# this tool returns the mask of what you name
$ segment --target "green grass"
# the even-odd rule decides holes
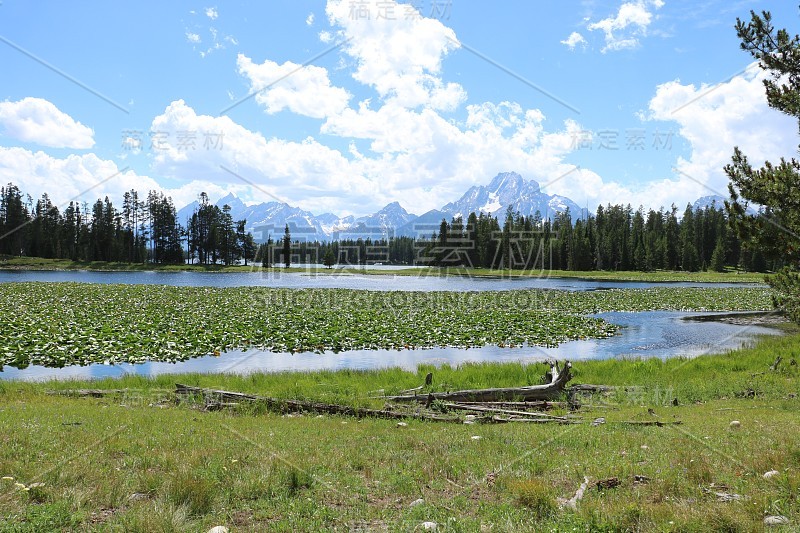
[[[258,267],[251,265],[246,266],[240,265],[227,266],[223,265],[149,264],[117,262],[93,261],[74,261],[66,259],[52,259],[33,257],[8,257],[0,260],[0,270],[79,270],[102,271],[176,271],[223,272],[249,272]]]
[[[575,381],[640,387],[587,405],[579,413],[587,422],[602,415],[608,422],[600,426],[460,425],[411,421],[403,428],[390,421],[307,415],[289,417],[249,410],[207,413],[168,401],[175,381],[266,394],[366,404],[376,389],[394,390],[419,385],[431,367],[421,367],[415,372],[392,370],[265,374],[245,376],[199,375],[154,378],[130,377],[92,382],[0,383],[0,475],[15,479],[0,481],[0,531],[94,530],[119,531],[203,531],[220,523],[236,531],[420,530],[422,521],[432,520],[448,531],[661,531],[759,531],[766,514],[783,514],[793,522],[783,531],[794,531],[800,521],[800,426],[798,390],[800,335],[764,338],[755,346],[726,354],[664,361],[592,361],[575,363]],[[538,381],[545,365],[485,364],[433,368],[435,388],[520,385]],[[93,399],[47,395],[48,390],[80,387],[137,389],[124,396]],[[570,498],[587,475],[591,482],[577,513],[557,507],[557,498]],[[615,423],[626,420],[653,420],[648,407],[663,421],[682,420],[683,426],[639,427]],[[623,483],[614,489],[597,490],[595,481],[615,476]],[[741,501],[719,502],[713,492],[739,493]],[[767,369],[779,354],[785,360],[775,373]],[[13,484],[45,483],[26,492]],[[776,478],[763,479],[763,472],[779,470]],[[728,427],[733,418],[742,422],[738,431]],[[649,477],[648,483],[634,483],[634,475]],[[756,390],[754,398],[740,392]],[[419,497],[424,504],[410,506]]]
[[[763,283],[765,274],[735,270],[720,272],[709,271],[703,272],[669,271],[661,270],[648,272],[634,271],[577,271],[546,269],[523,270],[453,267],[444,268],[428,267],[411,267],[400,270],[356,269],[343,269],[347,272],[375,275],[424,276],[500,277],[511,278],[531,277],[536,278],[574,278],[598,281],[631,281],[654,282],[698,282],[721,283]]]
[[[578,271],[556,270],[520,270],[473,268],[464,268],[410,267],[396,270],[388,270],[341,266],[329,269],[320,265],[308,268],[294,267],[287,269],[280,265],[274,265],[273,270],[284,272],[307,273],[326,275],[341,273],[398,276],[446,276],[493,277],[574,278],[603,281],[685,282],[764,283],[764,274],[734,270],[723,272],[712,272],[656,271],[650,272],[628,271]],[[0,270],[85,270],[108,271],[189,271],[212,272],[250,272],[263,270],[259,264],[226,266],[222,265],[169,265],[122,263],[96,261],[92,262],[84,262],[61,259],[49,259],[29,257],[0,258]]]
[[[766,310],[772,307],[769,290],[758,288],[669,288],[612,290],[583,292],[539,290],[464,292],[382,292],[339,289],[275,289],[259,287],[220,288],[62,283],[0,283],[0,364],[22,368],[30,364],[57,367],[75,364],[158,361],[176,361],[238,348],[293,352],[364,349],[408,349],[444,346],[452,347],[554,345],[570,340],[611,336],[617,329],[615,325],[584,315],[604,311],[632,311],[662,309],[713,311],[736,310]]]

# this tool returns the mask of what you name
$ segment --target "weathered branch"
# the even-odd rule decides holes
[[[523,411],[502,409],[493,407],[480,407],[472,405],[464,405],[456,403],[444,403],[443,407],[455,410],[461,410],[475,412],[480,412],[493,413],[517,416],[558,420],[567,421],[565,417],[550,415],[544,413]]]
[[[415,419],[436,421],[455,422],[460,420],[456,417],[449,417],[426,413],[416,412],[403,412],[355,407],[317,402],[271,398],[221,390],[207,389],[180,384],[176,384],[176,394],[183,395],[202,395],[207,403],[218,405],[223,402],[247,402],[266,406],[270,410],[283,413],[296,412],[309,412],[352,416],[358,418],[407,419]],[[215,400],[215,402],[209,402],[209,398]]]
[[[428,395],[417,395],[411,396],[407,395],[391,396],[385,399],[396,402],[424,402],[431,396],[436,400],[452,402],[480,402],[514,400],[530,401],[535,400],[547,400],[559,397],[565,390],[565,385],[572,377],[570,372],[571,364],[566,361],[563,370],[559,370],[557,363],[551,363],[551,371],[553,379],[549,384],[520,387],[475,389],[450,392],[432,393]]]

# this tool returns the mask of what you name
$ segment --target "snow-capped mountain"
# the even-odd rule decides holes
[[[439,210],[432,210],[420,216],[408,212],[397,202],[390,203],[376,213],[358,218],[351,216],[341,217],[330,212],[318,215],[281,202],[268,202],[248,206],[234,194],[230,193],[214,203],[221,208],[227,204],[230,208],[233,221],[247,219],[246,229],[260,242],[266,241],[270,235],[274,239],[280,238],[287,223],[294,240],[317,240],[370,238],[375,239],[393,235],[400,236],[427,237],[438,231],[442,218],[450,221],[453,217],[462,216],[465,220],[471,212],[490,214],[498,218],[502,224],[508,206],[526,216],[534,215],[538,211],[543,218],[553,217],[555,213],[569,209],[574,219],[587,216],[570,198],[543,193],[536,181],[524,179],[515,172],[499,173],[488,186],[473,186],[456,202],[448,203]],[[196,200],[178,211],[178,221],[184,225],[199,205]]]
[[[381,235],[394,235],[396,229],[418,218],[417,215],[409,213],[397,202],[392,202],[379,211],[371,215],[357,218],[350,227],[342,231],[340,236],[344,238],[350,237],[353,234],[357,234],[362,237],[371,236],[374,238]]]
[[[538,211],[543,218],[551,217],[557,212],[563,212],[568,208],[574,219],[582,216],[583,212],[580,207],[568,198],[556,195],[549,195],[541,191],[538,183],[533,180],[526,180],[515,172],[499,173],[488,186],[473,186],[457,201],[444,206],[440,209],[452,217],[460,216],[465,220],[471,212],[490,214],[498,218],[501,222],[509,205],[513,211],[518,212],[524,216],[532,216]]]
[[[703,210],[707,207],[712,207],[712,203],[715,209],[724,209],[724,203],[726,198],[719,195],[707,195],[709,196],[704,196],[696,200],[692,205],[693,209],[699,209]]]
[[[320,215],[316,216],[316,220],[320,223],[321,228],[326,235],[331,235],[337,232],[344,231],[353,225],[356,220],[354,216],[339,217],[339,216],[332,213],[325,213]]]

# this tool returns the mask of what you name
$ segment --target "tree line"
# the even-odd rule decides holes
[[[776,270],[784,265],[782,257],[763,253],[763,248],[741,238],[730,226],[723,206],[687,207],[679,218],[677,208],[654,210],[618,205],[598,206],[596,213],[573,221],[570,211],[557,213],[552,220],[537,213],[527,217],[508,209],[502,220],[487,214],[470,213],[465,222],[461,217],[441,221],[437,231],[414,238],[405,236],[386,239],[344,239],[333,242],[293,242],[287,225],[283,237],[257,246],[251,233],[245,232],[246,220],[234,221],[229,207],[212,205],[206,193],[200,193],[198,207],[183,227],[179,222],[172,199],[155,190],[142,199],[136,190],[125,192],[120,210],[107,197],[92,204],[71,202],[61,213],[46,193],[35,202],[12,184],[0,188],[0,254],[89,261],[170,264],[233,264],[255,260],[266,266],[297,263],[352,264],[378,263],[539,270],[723,270],[731,265],[748,271]],[[768,211],[759,216],[773,216]]]
[[[431,264],[490,268],[588,271],[593,270],[647,271],[660,270],[681,270],[688,271],[711,270],[722,271],[728,266],[750,271],[762,272],[783,266],[780,258],[767,258],[758,247],[744,245],[737,233],[730,228],[724,206],[713,203],[702,208],[688,205],[679,219],[677,208],[644,211],[642,207],[634,211],[630,205],[600,205],[595,214],[573,221],[569,210],[556,214],[552,220],[542,218],[538,212],[531,216],[523,216],[509,208],[502,223],[489,215],[470,213],[465,225],[460,217],[448,222],[442,221],[439,231],[431,237],[425,255]]]
[[[688,205],[680,216],[674,204],[669,210],[633,210],[631,206],[615,205],[599,206],[595,214],[573,221],[569,210],[559,213],[552,219],[543,219],[538,212],[531,216],[523,216],[509,208],[502,221],[492,215],[471,213],[465,223],[461,217],[441,221],[437,231],[414,238],[407,237],[344,239],[332,242],[292,241],[288,225],[281,240],[269,240],[257,248],[256,259],[265,267],[281,264],[288,266],[296,263],[359,265],[376,263],[506,269],[587,271],[592,270],[679,270],[690,271],[709,270],[722,271],[729,267],[758,272],[774,270],[784,265],[781,258],[764,254],[761,248],[743,241],[731,227],[724,206],[713,203],[702,208]],[[771,216],[765,212],[758,216]]]
[[[45,192],[36,202],[30,195],[24,195],[16,185],[10,183],[0,189],[0,255],[67,259],[75,261],[96,261],[138,263],[181,264],[185,262],[204,264],[232,264],[242,259],[246,262],[254,257],[256,248],[253,236],[245,231],[246,220],[233,221],[228,206],[220,207],[210,204],[206,193],[201,193],[199,207],[192,215],[185,228],[178,222],[176,210],[171,198],[158,191],[150,191],[143,199],[135,189],[124,193],[121,209],[116,208],[107,196],[91,204],[72,201],[61,212]]]

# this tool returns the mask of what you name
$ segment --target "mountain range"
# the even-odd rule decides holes
[[[323,240],[357,238],[376,238],[394,235],[401,236],[428,236],[439,228],[440,220],[460,216],[465,220],[471,212],[490,214],[502,220],[508,206],[526,216],[533,215],[538,211],[543,218],[551,218],[557,213],[569,209],[574,217],[585,217],[587,212],[567,197],[543,193],[535,180],[526,180],[516,172],[499,173],[487,186],[472,186],[457,201],[446,204],[441,209],[429,211],[419,216],[408,212],[397,202],[392,202],[374,214],[356,218],[352,216],[341,217],[332,213],[325,213],[318,215],[281,202],[273,201],[248,206],[240,199],[231,193],[215,202],[217,206],[230,205],[233,221],[247,219],[247,230],[252,232],[257,241],[264,242],[269,236],[280,238],[287,223],[293,238],[300,240]],[[178,211],[178,221],[184,225],[199,205],[196,200]]]

